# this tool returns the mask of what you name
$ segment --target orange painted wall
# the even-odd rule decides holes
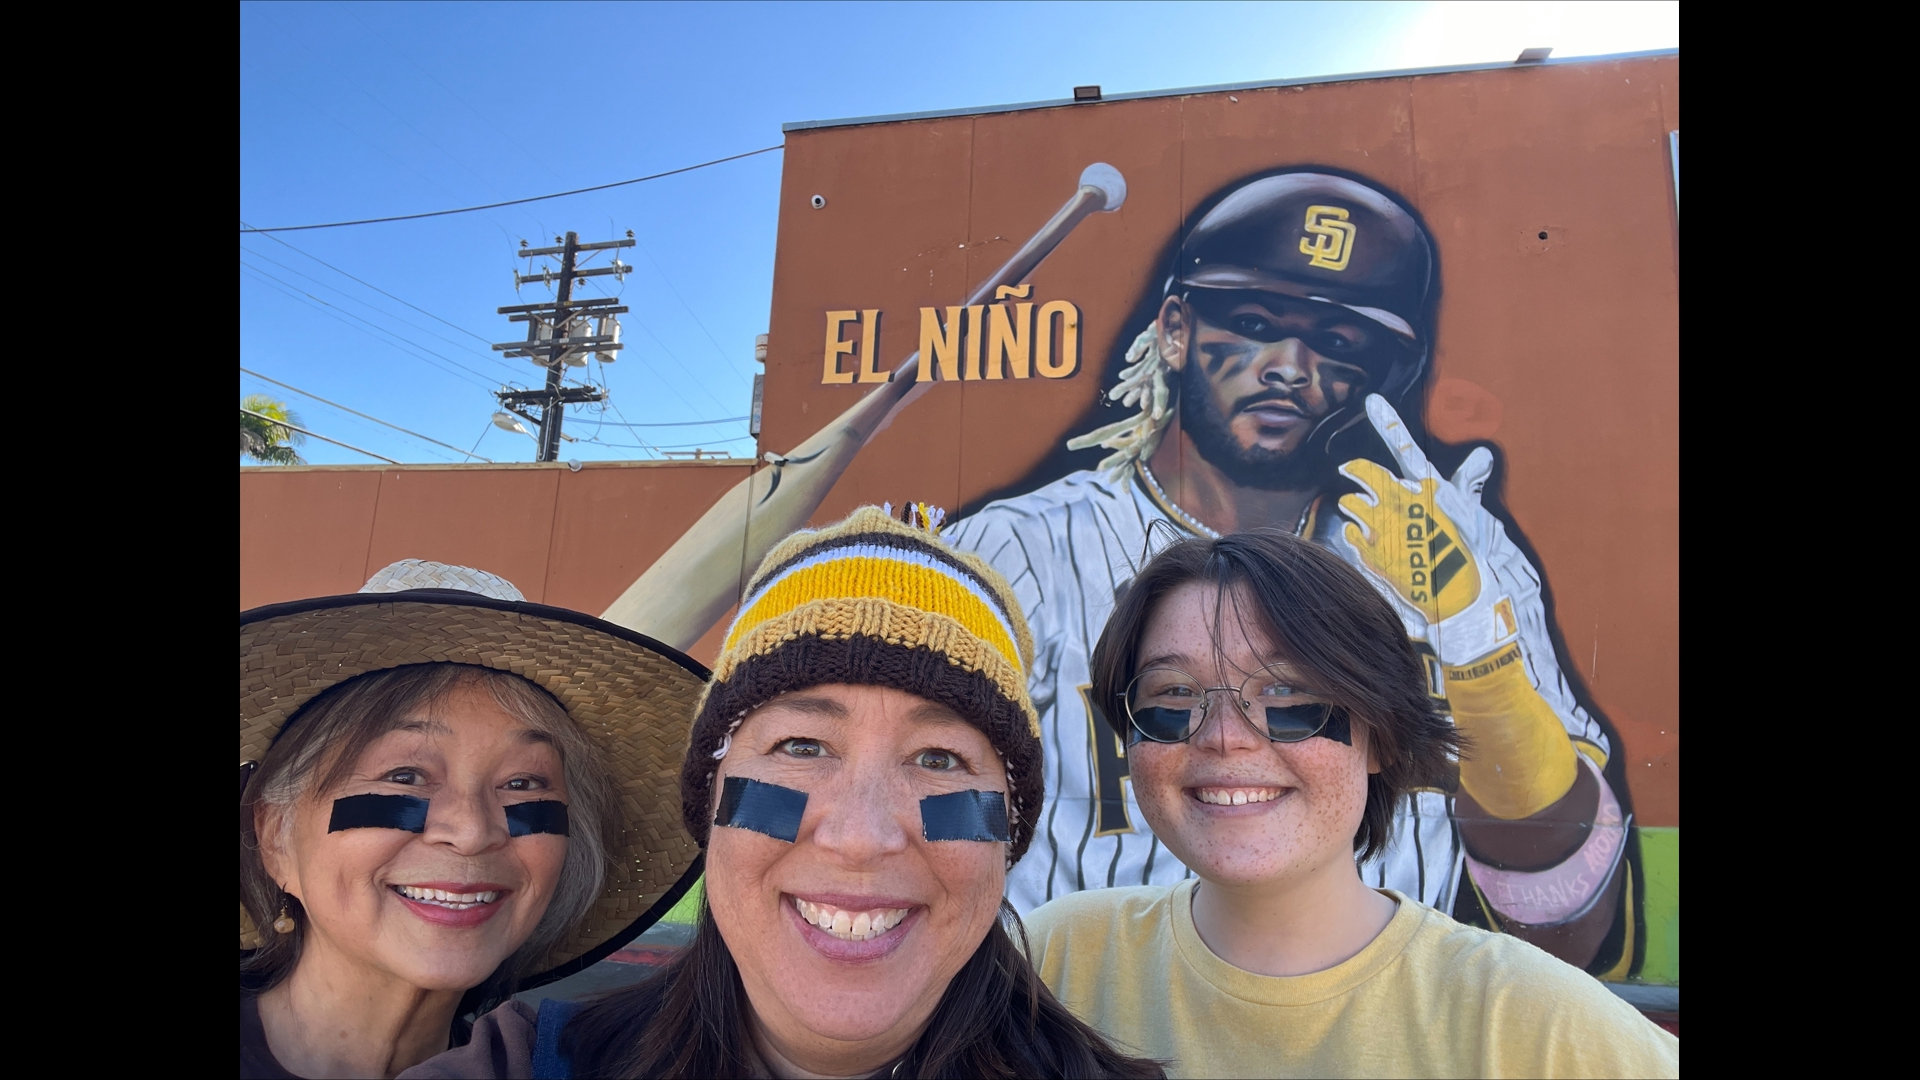
[[[1165,268],[1155,260],[1200,199],[1240,177],[1276,166],[1318,164],[1362,173],[1398,191],[1421,211],[1437,239],[1443,290],[1427,413],[1432,434],[1445,441],[1492,439],[1501,450],[1505,503],[1535,551],[1554,598],[1567,657],[1622,736],[1641,824],[1678,825],[1678,215],[1667,137],[1678,125],[1678,57],[1666,56],[1104,102],[1015,112],[794,131],[786,143],[762,447],[785,452],[858,399],[866,387],[821,385],[826,310],[882,309],[881,367],[894,368],[918,347],[918,309],[957,304],[1063,203],[1084,165],[1105,160],[1125,174],[1130,192],[1122,211],[1088,218],[1032,276],[1035,299],[1070,298],[1083,310],[1083,368],[1071,379],[938,384],[869,444],[814,517],[825,522],[862,503],[914,499],[958,509],[1021,480],[1071,433],[1088,429],[1087,408],[1109,379],[1108,357],[1141,327],[1126,322],[1139,296]]]
[[[599,614],[726,490],[748,473],[746,462],[587,463],[576,473],[564,465],[260,467],[240,470],[240,602],[242,610],[274,602],[355,591],[377,570],[399,559],[418,558],[481,568],[511,580],[529,600]],[[713,661],[721,631],[716,628],[691,651],[705,663]]]

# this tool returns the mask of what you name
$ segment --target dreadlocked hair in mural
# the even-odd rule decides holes
[[[889,502],[883,502],[882,509],[886,515],[911,527],[938,534],[946,522],[946,510],[925,502],[907,502],[897,509]]]
[[[1120,372],[1118,384],[1107,392],[1105,404],[1110,406],[1115,402],[1140,409],[1134,416],[1068,440],[1067,449],[1076,451],[1097,447],[1112,451],[1096,468],[1118,481],[1139,461],[1151,457],[1158,448],[1171,419],[1177,399],[1177,388],[1169,385],[1167,377],[1168,367],[1157,347],[1157,324],[1150,323],[1136,338],[1125,355],[1126,366]]]

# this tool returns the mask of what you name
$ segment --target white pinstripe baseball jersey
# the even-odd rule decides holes
[[[1115,595],[1144,562],[1154,522],[1155,548],[1190,531],[1161,508],[1139,480],[1118,481],[1084,470],[1025,494],[991,503],[945,532],[957,547],[979,553],[1008,579],[1029,620],[1036,648],[1029,690],[1041,720],[1048,802],[1028,853],[1009,875],[1008,897],[1022,914],[1060,895],[1088,888],[1173,883],[1192,875],[1151,833],[1130,790],[1122,745],[1107,724],[1089,712],[1090,653],[1114,605]],[[1387,853],[1360,868],[1367,883],[1397,890],[1443,910],[1450,910],[1462,868],[1461,849],[1444,794],[1421,791],[1399,806]],[[1514,598],[1531,676],[1570,731],[1608,752],[1606,737],[1578,706],[1558,669],[1546,628],[1537,573],[1501,530],[1488,567]],[[1350,558],[1336,537],[1344,518],[1321,512],[1310,527],[1315,541]],[[1407,627],[1415,639],[1424,638],[1424,625]]]

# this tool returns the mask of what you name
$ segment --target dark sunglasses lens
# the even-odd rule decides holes
[[[1269,706],[1265,708],[1268,735],[1272,740],[1280,742],[1298,742],[1316,735],[1325,725],[1332,706],[1324,703],[1316,703],[1283,707]]]
[[[1158,742],[1177,742],[1187,739],[1191,731],[1191,721],[1196,711],[1149,706],[1131,709],[1131,716],[1134,727],[1147,739]]]

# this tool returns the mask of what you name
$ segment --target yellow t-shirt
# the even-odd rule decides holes
[[[1081,891],[1042,906],[1026,919],[1038,971],[1059,999],[1087,1022],[1135,1052],[1162,1059],[1173,1077],[1677,1077],[1679,1042],[1587,974],[1516,938],[1467,927],[1394,891],[1385,892],[1400,905],[1384,931],[1357,955],[1327,970],[1297,977],[1267,977],[1240,970],[1217,957],[1200,938],[1190,911],[1195,880],[1170,887],[1131,887]]]

